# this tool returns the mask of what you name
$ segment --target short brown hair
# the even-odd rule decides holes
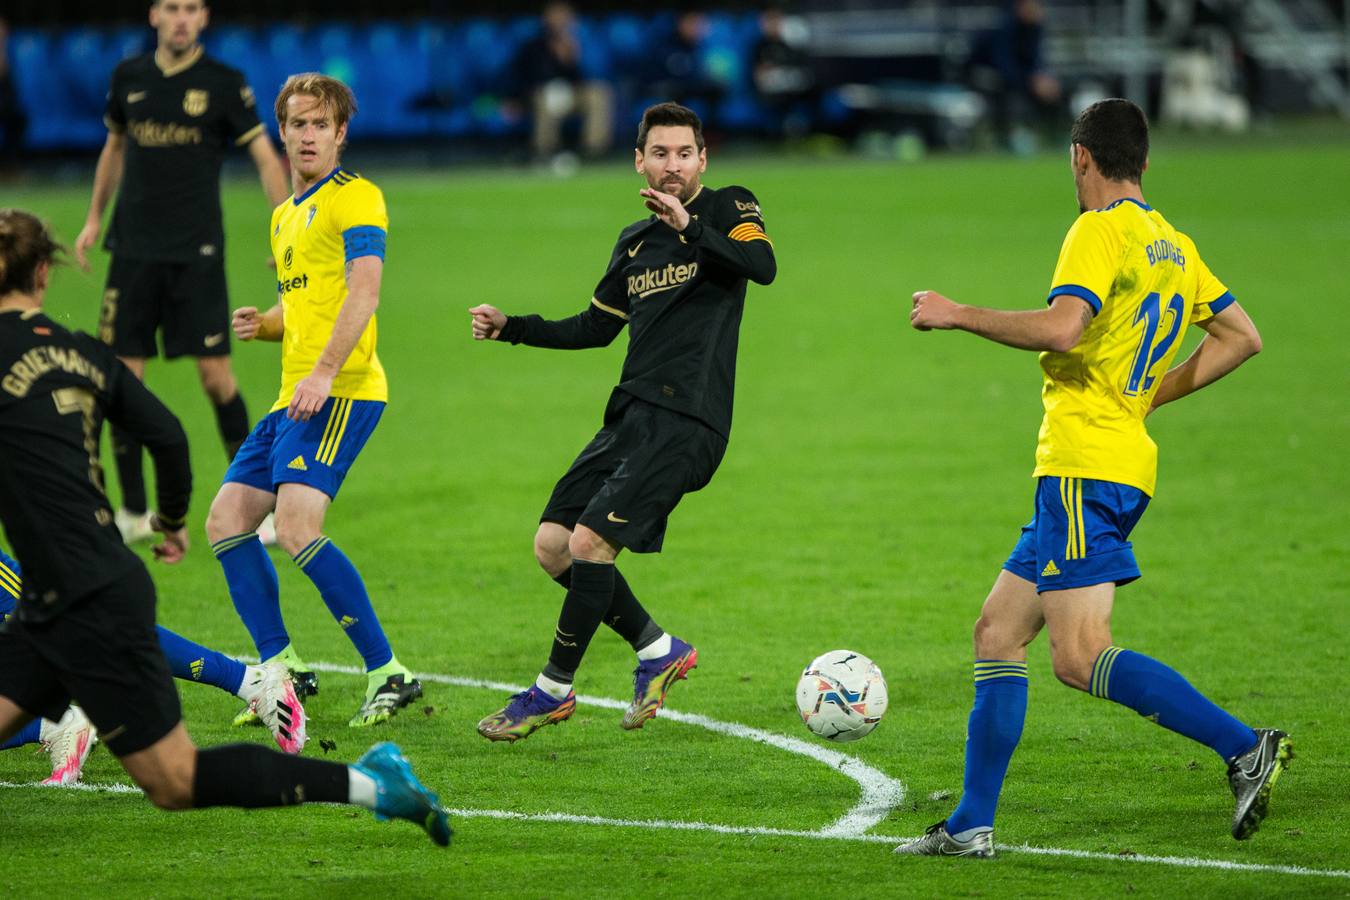
[[[673,102],[665,102],[648,107],[644,112],[637,134],[636,149],[644,153],[649,132],[652,127],[673,127],[686,126],[692,129],[697,149],[702,151],[705,147],[701,121],[693,110]]]
[[[0,297],[13,292],[32,294],[36,289],[36,273],[40,264],[53,262],[65,249],[55,241],[50,231],[42,221],[27,211],[11,208],[0,209]]]
[[[1095,102],[1082,111],[1073,124],[1070,137],[1071,143],[1083,146],[1090,152],[1101,174],[1108,180],[1141,183],[1142,174],[1147,164],[1149,149],[1149,128],[1146,115],[1140,107],[1127,99],[1112,98]]]
[[[354,95],[349,87],[338,79],[317,72],[307,72],[289,76],[276,98],[275,113],[279,125],[284,125],[287,113],[287,102],[294,95],[301,94],[313,97],[333,115],[335,129],[347,125],[357,112],[357,105]]]

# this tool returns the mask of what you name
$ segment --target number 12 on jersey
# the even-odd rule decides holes
[[[1144,321],[1143,333],[1131,367],[1124,392],[1125,396],[1136,396],[1149,390],[1155,379],[1151,371],[1158,362],[1165,357],[1179,333],[1186,303],[1180,294],[1174,294],[1165,309],[1161,306],[1161,295],[1154,291],[1145,297],[1134,319],[1134,324]],[[1160,328],[1164,319],[1170,317],[1166,333],[1158,340]]]

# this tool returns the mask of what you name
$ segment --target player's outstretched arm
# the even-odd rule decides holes
[[[89,271],[88,251],[97,243],[102,226],[103,215],[119,184],[122,176],[125,156],[125,134],[118,132],[109,132],[97,163],[91,199],[84,226],[75,240],[75,253],[77,262],[82,270]]]
[[[473,320],[473,335],[475,340],[496,340],[515,344],[554,349],[584,349],[608,346],[622,330],[627,321],[627,315],[622,311],[607,307],[594,298],[588,307],[576,315],[560,320],[546,320],[537,315],[507,316],[492,306],[480,305],[469,310]]]
[[[378,307],[383,267],[383,257],[374,255],[365,255],[349,260],[346,266],[347,295],[336,319],[328,342],[310,374],[297,384],[287,415],[293,420],[305,421],[318,412],[330,395],[333,381],[357,344]]]
[[[1197,324],[1207,333],[1194,352],[1180,365],[1168,371],[1160,382],[1151,404],[1150,412],[1165,404],[1195,392],[1230,373],[1261,350],[1262,342],[1254,323],[1238,303],[1234,302],[1209,319]]]
[[[1056,296],[1047,308],[1035,310],[998,310],[961,304],[933,291],[919,291],[912,294],[911,325],[918,330],[963,330],[1014,348],[1038,351],[1066,352],[1076,345],[1093,316],[1093,310],[1087,303],[1071,295]]]

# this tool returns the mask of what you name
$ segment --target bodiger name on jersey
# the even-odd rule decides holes
[[[753,194],[743,187],[703,188],[684,205],[692,220],[682,234],[653,216],[623,228],[589,308],[567,320],[547,321],[536,315],[509,316],[498,339],[538,347],[573,349],[609,345],[627,323],[630,332],[629,345],[615,394],[621,392],[700,420],[725,438],[730,436],[738,339],[748,280],[768,285],[777,273],[773,247],[764,231],[762,212]]]
[[[160,517],[169,527],[179,527],[187,511],[191,485],[187,439],[176,418],[121,363],[110,348],[86,334],[69,332],[39,311],[0,311],[0,517],[10,544],[23,567],[22,596],[17,613],[24,622],[48,621],[79,599],[125,575],[141,562],[123,543],[104,492],[98,437],[105,417],[143,439],[155,459]]]

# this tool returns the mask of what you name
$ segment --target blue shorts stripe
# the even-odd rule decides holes
[[[245,484],[274,494],[282,483],[304,483],[335,498],[348,472],[378,424],[385,406],[383,401],[330,397],[317,414],[304,422],[288,419],[284,409],[272,412],[257,423],[227,470],[224,481]]]
[[[17,574],[6,565],[0,561],[0,587],[10,594],[16,599],[20,599],[21,589],[21,581]]]
[[[1003,568],[1037,585],[1038,591],[1063,590],[1106,583],[1125,584],[1138,578],[1140,574],[1128,537],[1149,503],[1149,496],[1131,486],[1101,480],[1046,476],[1038,479],[1034,512]]]
[[[1075,532],[1077,536],[1078,543],[1076,559],[1086,557],[1086,548],[1085,527],[1083,511],[1083,479],[1075,479],[1075,507],[1076,525]]]
[[[332,465],[345,430],[350,413],[352,401],[348,399],[340,399],[334,406],[334,410],[325,442],[321,444],[315,459],[326,465]]]
[[[344,398],[337,398],[334,402],[327,418],[324,431],[315,458],[322,462],[331,444],[343,411],[349,401]]]

